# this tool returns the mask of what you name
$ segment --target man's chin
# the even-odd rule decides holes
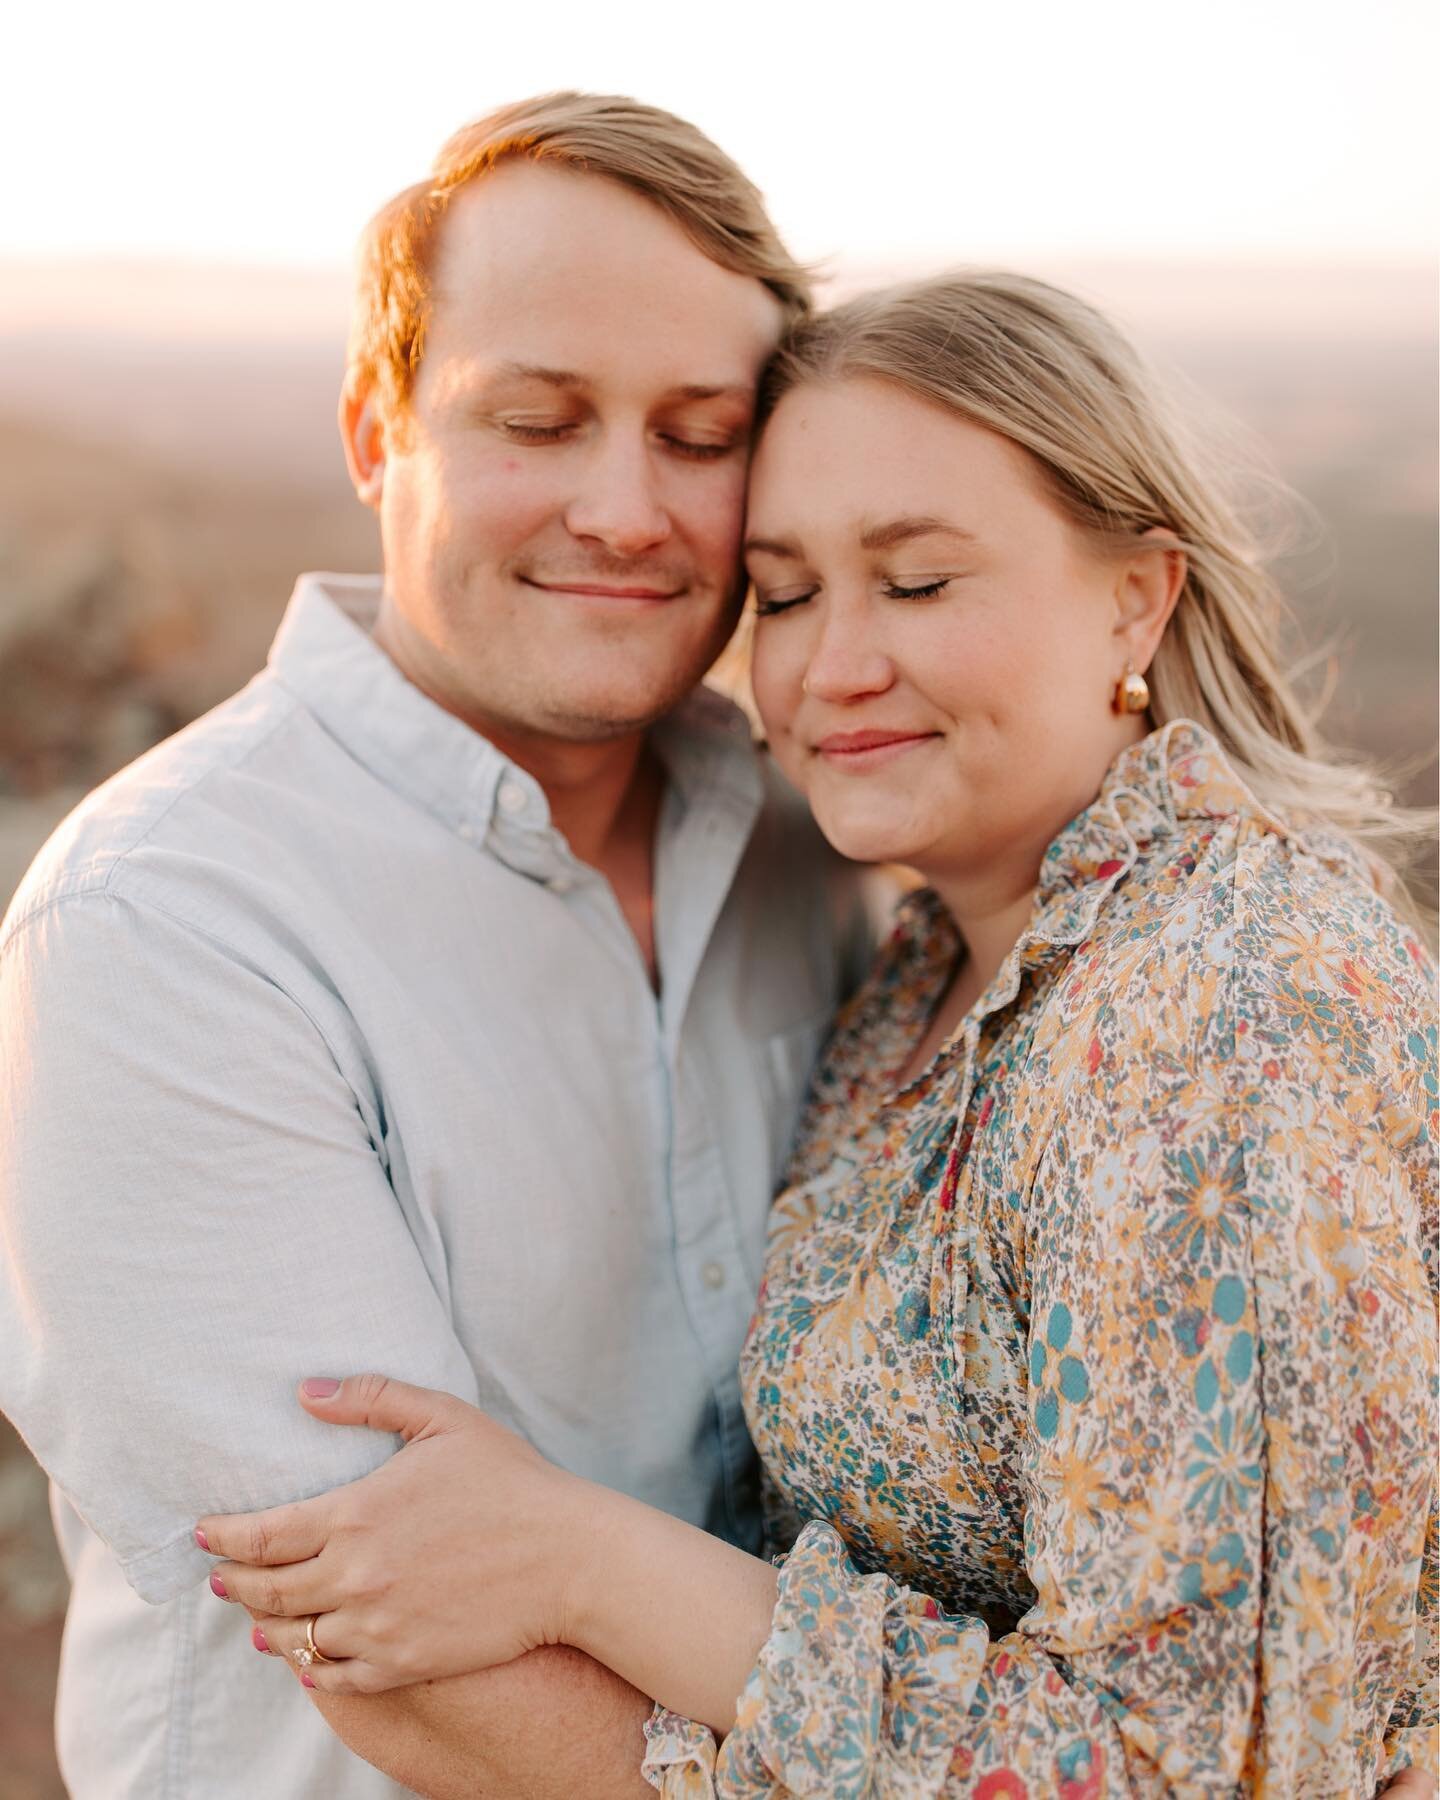
[[[568,742],[581,743],[603,743],[642,733],[673,711],[687,697],[688,689],[651,706],[609,706],[593,702],[580,702],[548,708],[543,719],[536,721],[536,729],[545,735]]]
[[[538,696],[536,725],[549,734],[573,742],[602,742],[642,732],[673,712],[698,686],[709,664],[686,659],[687,666],[678,678],[672,669],[662,679],[554,683],[548,692]]]

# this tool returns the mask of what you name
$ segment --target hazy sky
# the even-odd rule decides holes
[[[91,3],[17,8],[6,21],[6,103],[0,117],[0,256],[132,255],[314,264],[341,262],[374,205],[423,171],[448,130],[503,100],[560,85],[625,91],[689,115],[736,156],[764,190],[798,253],[853,261],[1071,253],[1099,256],[1412,259],[1431,255],[1440,203],[1433,127],[1438,13],[1431,0],[1015,0],[848,3],[795,0],[560,0],[247,0],[225,6]]]

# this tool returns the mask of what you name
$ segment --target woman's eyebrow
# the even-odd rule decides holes
[[[860,533],[860,547],[866,550],[892,549],[919,537],[935,535],[946,535],[970,544],[978,542],[973,533],[938,517],[926,515],[907,515],[884,522],[865,526]]]
[[[757,552],[796,561],[801,558],[802,553],[797,543],[790,539],[773,539],[757,536],[753,536],[746,539],[743,546],[743,553]]]
[[[906,515],[887,521],[864,526],[860,532],[859,545],[866,550],[891,549],[921,537],[943,534],[970,546],[979,542],[975,534],[948,521],[929,515]],[[803,553],[794,539],[753,536],[747,538],[743,546],[745,553],[757,552],[791,560],[801,560]]]

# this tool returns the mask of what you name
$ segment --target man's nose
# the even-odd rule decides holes
[[[648,446],[642,437],[611,432],[600,442],[585,467],[582,483],[566,510],[566,526],[575,537],[592,539],[618,556],[635,556],[663,544],[671,534],[671,520],[658,492],[657,475]]]
[[[867,608],[852,608],[834,602],[820,606],[817,622],[820,628],[808,659],[802,685],[804,693],[814,699],[838,705],[885,692],[895,682],[895,668],[872,630]]]

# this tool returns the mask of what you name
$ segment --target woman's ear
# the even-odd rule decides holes
[[[1142,674],[1152,661],[1166,626],[1182,592],[1188,572],[1188,559],[1170,531],[1157,526],[1144,533],[1117,567],[1115,635],[1122,641],[1128,664]]]
[[[358,499],[373,510],[378,510],[383,492],[385,468],[385,430],[374,386],[347,378],[340,398],[339,425],[348,470]]]

